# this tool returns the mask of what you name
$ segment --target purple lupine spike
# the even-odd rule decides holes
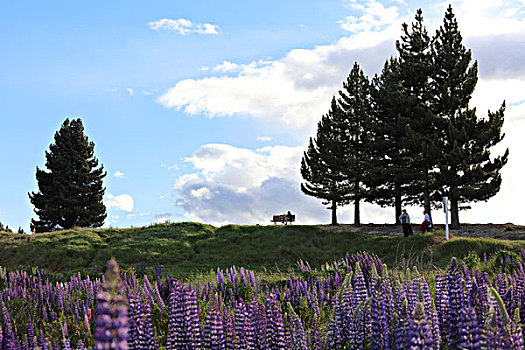
[[[1,313],[2,327],[2,349],[11,350],[15,348],[15,343],[16,343],[12,325],[8,310],[3,301],[1,301],[0,304]]]
[[[256,338],[262,341],[262,337],[259,339],[256,333],[256,328],[253,322],[256,320],[257,314],[256,316],[257,311],[252,303],[247,303],[244,316],[245,321],[243,334],[244,334],[246,341],[246,349],[255,349],[257,344]]]
[[[482,331],[479,326],[477,318],[476,313],[473,308],[467,307],[463,307],[460,312],[459,337],[458,347],[462,349],[469,350],[481,349],[484,344],[483,338]]]
[[[405,298],[402,303],[398,317],[396,326],[396,330],[394,342],[394,348],[399,350],[408,348],[409,339],[410,339],[407,333],[408,329],[407,330],[408,326],[407,303]]]
[[[82,340],[78,340],[77,347],[78,350],[86,350],[85,346]]]
[[[233,322],[233,316],[231,312],[228,308],[225,308],[224,312],[223,313],[223,325],[225,336],[225,348],[228,349],[232,349],[234,348],[235,336],[236,336],[234,327]]]
[[[296,350],[308,350],[307,337],[302,323],[300,318],[295,312],[295,311],[289,302],[287,305],[290,318],[290,330],[291,340],[288,344],[293,346],[289,348]]]
[[[226,340],[225,338],[223,325],[221,312],[217,309],[216,304],[213,309],[209,311],[207,315],[206,315],[203,344],[205,349],[216,350],[226,350],[225,344]]]
[[[412,316],[408,322],[408,333],[407,331],[409,346],[410,350],[430,350],[434,349],[434,344],[432,332],[431,328],[428,322],[425,314],[424,307],[423,303],[417,302],[414,312]]]
[[[62,342],[63,346],[62,345],[62,350],[72,350],[70,344],[70,343],[68,339],[64,338]]]
[[[449,298],[447,320],[447,331],[448,331],[446,339],[449,346],[455,347],[459,339],[459,316],[463,303],[463,297],[462,276],[458,269],[456,258],[453,258],[449,269],[447,273],[448,285],[448,294]]]
[[[182,286],[178,284],[172,287],[170,295],[168,310],[169,315],[168,324],[167,342],[166,345],[167,350],[171,350],[180,348],[185,345],[184,333],[185,335],[184,322],[184,311],[183,298],[181,290]]]
[[[274,349],[286,349],[285,336],[284,323],[280,303],[276,294],[270,293],[267,299],[267,308],[266,306],[267,313],[266,315],[267,319],[267,341],[269,348]]]
[[[127,350],[128,346],[127,342],[129,329],[127,301],[125,297],[116,294],[116,292],[122,289],[122,282],[120,278],[120,269],[114,258],[107,263],[107,266],[104,282],[102,289],[97,295],[98,302],[97,309],[97,317],[96,322],[97,328],[94,336],[96,349],[106,349]]]
[[[30,350],[34,350],[35,341],[34,329],[33,324],[30,320],[28,323],[28,335],[27,333],[28,339],[28,349]]]
[[[390,337],[390,330],[388,322],[389,318],[387,314],[387,295],[383,294],[383,287],[382,290],[376,292],[373,296],[371,302],[371,316],[372,322],[371,327],[372,334],[371,350],[380,349],[390,349],[391,340]]]
[[[236,348],[247,348],[246,341],[246,327],[245,329],[246,321],[246,308],[241,299],[235,306],[234,322],[235,334],[235,338],[233,346]]]
[[[155,337],[152,321],[151,306],[147,300],[141,307],[141,327],[139,335],[137,350],[148,350],[159,349],[159,346]]]
[[[187,336],[189,340],[190,349],[199,349],[201,345],[202,341],[202,333],[199,316],[199,309],[197,301],[197,297],[196,292],[192,289],[186,286],[184,290],[184,297],[186,308],[185,319],[187,332],[188,332]]]

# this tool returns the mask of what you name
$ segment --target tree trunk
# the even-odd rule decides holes
[[[336,209],[337,211],[336,201],[334,200],[333,199],[331,208],[332,216],[332,220],[331,225],[337,225],[337,218]]]
[[[395,222],[396,224],[400,224],[399,217],[401,216],[402,210],[402,198],[401,194],[400,185],[399,183],[395,183],[395,199],[394,197],[395,203]]]
[[[354,226],[359,228],[360,224],[360,198],[359,193],[360,195],[359,181],[356,181],[354,185]]]
[[[356,227],[360,227],[360,199],[358,198],[356,198],[354,202],[354,226]]]
[[[450,201],[451,222],[451,229],[458,229],[460,228],[459,215],[459,201],[456,199]]]
[[[425,169],[424,179],[425,183],[424,184],[424,194],[423,192],[424,198],[424,209],[432,219],[431,213],[430,200],[430,190],[429,175],[428,168]]]

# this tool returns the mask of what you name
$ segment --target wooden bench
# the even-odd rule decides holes
[[[277,223],[281,223],[285,224],[289,222],[291,222],[290,223],[295,221],[295,215],[291,215],[291,219],[290,220],[285,222],[284,220],[286,216],[286,214],[281,214],[283,215],[273,215],[273,217],[271,221],[272,222],[275,224]]]

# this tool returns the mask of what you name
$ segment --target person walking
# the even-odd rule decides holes
[[[401,223],[402,224],[404,237],[409,237],[407,236],[413,235],[413,231],[411,226],[410,223],[410,217],[408,214],[406,209],[403,209],[402,214],[403,215],[400,215],[399,219]]]

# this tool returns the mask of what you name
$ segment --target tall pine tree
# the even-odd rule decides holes
[[[477,82],[477,61],[472,64],[471,51],[465,48],[452,7],[450,5],[445,14],[443,25],[437,30],[432,47],[432,55],[433,79],[431,85],[433,113],[439,117],[443,136],[441,140],[442,156],[438,164],[436,200],[440,200],[442,196],[448,196],[450,202],[451,218],[451,226],[456,229],[460,227],[459,212],[462,203],[489,199],[498,192],[501,184],[500,170],[507,161],[508,149],[503,156],[490,159],[490,148],[502,140],[501,128],[503,123],[504,105],[496,113],[490,113],[487,121],[476,117],[476,110],[468,107]]]
[[[394,222],[399,222],[403,204],[411,189],[416,188],[409,184],[420,176],[409,166],[411,159],[406,146],[406,131],[408,119],[403,117],[405,113],[402,96],[399,59],[393,57],[385,62],[381,74],[375,76],[372,81],[372,96],[373,116],[372,133],[374,137],[374,143],[371,148],[371,169],[370,196],[373,201],[381,206],[394,206],[395,210]]]
[[[337,225],[337,208],[348,203],[350,199],[349,193],[350,191],[347,180],[346,181],[344,158],[346,143],[345,133],[344,114],[339,107],[335,98],[332,98],[330,111],[322,117],[318,124],[317,134],[315,139],[310,138],[308,149],[304,154],[301,163],[301,174],[304,180],[301,184],[301,190],[306,194],[323,200],[323,204],[328,205],[332,215],[331,220],[331,225]]]
[[[431,49],[431,41],[423,22],[422,10],[418,9],[410,30],[407,24],[403,23],[403,34],[400,40],[396,41],[396,48],[399,54],[401,88],[399,98],[403,108],[401,116],[404,120],[403,124],[407,125],[405,146],[410,158],[409,168],[413,169],[415,177],[410,182],[411,189],[407,192],[412,193],[407,198],[407,202],[415,204],[423,204],[425,210],[430,216],[432,200],[431,196],[435,188],[434,171],[440,154],[439,141],[440,137],[438,121],[430,108],[430,79],[432,74]]]
[[[360,205],[361,201],[369,199],[369,192],[367,186],[370,182],[371,158],[371,150],[373,146],[373,136],[371,132],[374,123],[372,111],[371,98],[371,88],[370,83],[357,62],[355,62],[346,80],[343,84],[343,90],[339,90],[339,105],[345,116],[345,130],[346,142],[344,162],[346,175],[348,184],[351,188],[350,197],[354,204],[354,226],[360,226]]]
[[[106,175],[102,165],[98,167],[98,160],[94,155],[94,143],[88,141],[81,119],[66,119],[59,130],[55,134],[54,139],[55,143],[50,145],[49,150],[45,154],[47,171],[36,168],[36,175],[39,191],[29,193],[29,198],[35,209],[38,219],[31,222],[37,232],[45,232],[76,227],[101,227],[107,215],[103,199],[104,192],[103,179]]]

